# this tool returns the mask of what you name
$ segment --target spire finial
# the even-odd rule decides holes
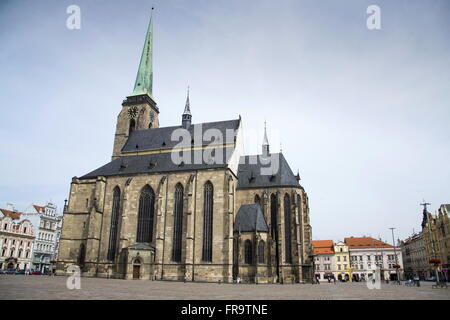
[[[187,96],[185,105],[185,109],[183,114],[190,114],[190,103],[189,98],[190,88],[188,84],[187,91]]]
[[[263,146],[265,145],[269,145],[267,135],[267,131],[266,120],[264,120],[264,133]]]
[[[262,155],[264,156],[268,156],[269,154],[269,144],[267,136],[267,133],[266,120],[264,120],[264,135],[262,147]]]
[[[152,7],[150,18],[144,45],[141,57],[138,71],[133,92],[131,95],[137,95],[146,94],[152,97],[152,93],[153,75],[152,66],[153,44],[153,11],[154,7]]]
[[[423,203],[419,204],[424,207],[423,212],[423,220],[421,225],[423,230],[424,226],[425,227],[428,221],[428,215],[427,206],[431,204],[429,203],[427,203],[423,198]]]
[[[191,124],[192,116],[190,110],[190,106],[189,95],[190,89],[188,84],[187,92],[187,96],[186,99],[185,108],[182,117],[182,126],[187,129]]]

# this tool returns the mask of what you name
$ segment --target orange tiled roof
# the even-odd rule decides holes
[[[19,219],[22,213],[22,212],[8,210],[6,209],[0,209],[1,212],[6,216],[8,216],[12,218],[13,219]]]
[[[333,254],[334,252],[334,245],[332,240],[313,240],[312,242],[314,253],[315,254]]]
[[[45,212],[45,207],[41,206],[33,205],[34,209],[35,208],[38,213]]]
[[[382,241],[375,239],[371,237],[348,237],[350,238],[345,238],[344,241],[351,249],[366,248],[393,248],[393,246]]]

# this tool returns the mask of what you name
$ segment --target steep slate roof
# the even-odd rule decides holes
[[[313,240],[312,243],[314,254],[334,254],[334,247],[333,240]]]
[[[8,216],[12,218],[13,219],[19,219],[22,214],[22,212],[8,210],[6,209],[0,209],[1,212],[6,216]]]
[[[133,131],[122,149],[122,152],[136,152],[136,145],[138,145],[138,151],[146,151],[173,148],[178,145],[181,141],[172,141],[171,136],[174,130],[183,128],[180,126],[164,127]],[[194,138],[194,129],[199,131],[203,135],[207,129],[216,129],[220,131],[225,142],[223,141],[194,141],[196,146],[211,145],[221,145],[224,143],[234,143],[235,135],[240,123],[240,119],[235,120],[213,122],[196,124],[192,124],[187,130],[192,138]],[[227,134],[227,130],[233,130],[233,135]],[[191,142],[187,141],[189,147],[191,146]]]
[[[206,163],[203,157],[203,153],[205,150],[192,151],[187,151],[191,156],[191,163],[197,157],[203,160],[198,164],[190,163],[192,164],[185,163],[181,165],[175,164],[172,160],[170,152],[165,153],[151,154],[135,156],[126,156],[118,158],[95,170],[81,177],[81,179],[92,178],[99,176],[107,176],[124,175],[144,173],[155,173],[194,170],[201,170],[221,168],[226,168],[230,157],[234,149],[234,147],[219,149],[223,151],[221,158],[219,151],[215,150],[217,159],[222,160],[217,163]]]
[[[350,249],[354,249],[373,248],[393,248],[393,246],[382,241],[375,239],[371,237],[350,237],[344,239],[344,242],[348,245]]]
[[[270,164],[266,164],[261,156],[245,156],[241,157],[238,169],[238,182],[237,189],[272,187],[301,187],[296,177],[293,173],[282,153],[275,153],[270,155],[276,162],[278,159],[278,170],[273,172],[273,175],[262,175],[261,169],[266,169],[270,168]]]
[[[263,215],[261,208],[259,204],[245,204],[240,207],[237,214],[234,226],[234,232],[250,232],[255,231],[268,232],[268,227]]]

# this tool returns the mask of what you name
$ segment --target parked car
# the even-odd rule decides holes
[[[34,275],[41,275],[42,274],[41,271],[37,270],[36,271],[32,271],[31,274]]]
[[[25,274],[25,269],[21,270],[16,270],[15,272],[16,276],[18,274]]]
[[[436,277],[434,276],[433,276],[426,278],[425,281],[436,281]]]
[[[6,270],[2,270],[1,273],[4,274],[15,274],[16,272],[16,270],[14,269],[4,269]]]

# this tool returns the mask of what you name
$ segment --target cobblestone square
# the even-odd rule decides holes
[[[0,300],[10,299],[14,300],[21,299],[41,299],[46,300],[79,299],[93,300],[102,299],[117,299],[121,300],[136,299],[143,300],[172,299],[205,300],[212,299],[225,300],[250,299],[255,300],[300,299],[315,300],[368,299],[372,300],[387,299],[392,300],[427,299],[450,300],[450,289],[432,289],[432,282],[422,282],[420,287],[408,287],[404,285],[382,284],[380,289],[369,290],[365,283],[323,283],[319,285],[305,284],[288,284],[284,285],[274,284],[269,285],[243,284],[231,284],[154,281],[124,280],[81,277],[81,289],[68,290],[66,286],[67,277],[61,276],[54,277],[44,276],[0,275]]]

